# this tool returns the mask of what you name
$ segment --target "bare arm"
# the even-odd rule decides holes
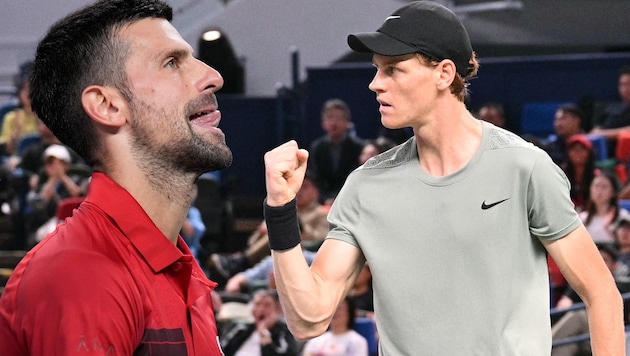
[[[589,133],[593,134],[600,135],[607,139],[616,139],[619,135],[621,132],[630,130],[630,126],[624,126],[626,127],[615,128],[605,129],[598,127],[595,128]]]
[[[272,251],[274,262],[274,270],[276,285],[290,330],[298,339],[305,339],[317,336],[325,332],[338,305],[352,287],[365,261],[359,249],[351,244],[336,239],[327,239],[321,246],[313,263],[309,268],[298,246],[290,250],[284,251]]]
[[[326,329],[338,304],[351,287],[358,275],[364,262],[364,258],[358,248],[345,242],[334,240],[326,240],[321,246],[310,269],[299,245],[287,250],[272,251],[275,279],[281,302],[290,330],[299,339],[309,338],[322,334]],[[306,169],[308,152],[298,148],[296,141],[290,141],[265,154],[267,198],[267,205],[274,207],[282,206],[293,200],[302,183]],[[270,241],[274,238],[270,230]]]
[[[588,315],[591,343],[594,355],[625,355],[625,341],[623,317],[623,307],[620,294],[615,284],[612,274],[605,265],[595,245],[584,226],[580,227],[562,239],[543,242],[546,248],[567,280],[585,304]]]

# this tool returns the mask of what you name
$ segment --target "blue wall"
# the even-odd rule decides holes
[[[217,97],[222,118],[219,126],[226,135],[226,141],[233,153],[233,162],[231,166],[221,171],[222,184],[231,186],[232,194],[239,196],[245,196],[264,197],[265,192],[264,179],[264,166],[263,157],[264,153],[276,145],[277,140],[276,135],[277,107],[275,98],[248,98],[239,96],[223,95],[218,92]]]

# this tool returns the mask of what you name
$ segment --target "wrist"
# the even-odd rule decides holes
[[[272,250],[288,250],[300,244],[301,240],[300,229],[297,214],[297,207],[295,198],[283,206],[268,206],[266,198],[263,204],[264,215],[267,226],[269,245]]]
[[[259,331],[260,341],[262,345],[267,345],[273,342],[271,332],[267,329],[262,329]]]

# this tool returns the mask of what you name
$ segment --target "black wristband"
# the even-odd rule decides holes
[[[275,207],[268,206],[265,198],[263,205],[264,218],[267,226],[269,246],[271,250],[288,250],[300,244],[301,238],[300,229],[297,214],[297,209],[296,198],[283,206]]]

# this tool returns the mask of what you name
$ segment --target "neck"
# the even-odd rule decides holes
[[[420,127],[414,128],[417,144],[418,154],[421,167],[429,174],[433,176],[444,176],[455,173],[466,165],[478,150],[481,141],[482,131],[482,123],[471,115],[462,103],[451,109],[445,110],[437,110],[430,115],[434,116],[428,120],[426,124]]]
[[[609,202],[603,202],[601,203],[595,203],[595,208],[596,214],[601,215],[607,214],[611,212],[612,211],[612,207],[607,203]]]
[[[106,164],[96,168],[106,174],[130,193],[144,210],[157,227],[169,240],[175,244],[193,198],[193,186],[197,177],[193,174],[172,171],[168,168],[163,168],[159,171],[155,171],[156,167],[162,166],[150,163],[144,164],[138,164],[137,160],[127,153],[134,151],[122,144],[117,145],[109,145],[108,156],[101,162],[116,162],[112,164]]]

